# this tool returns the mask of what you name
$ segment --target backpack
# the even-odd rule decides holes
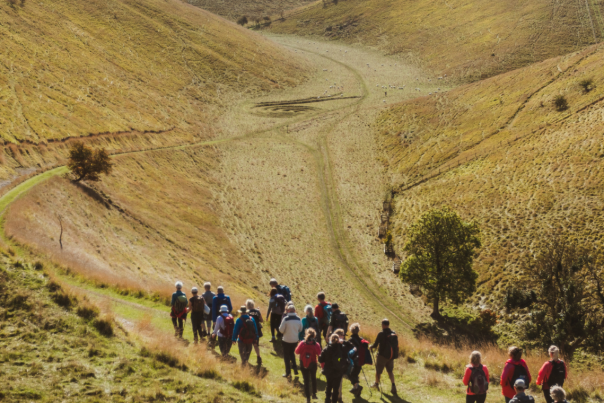
[[[562,387],[564,383],[566,376],[566,370],[564,362],[560,360],[557,362],[553,361],[549,361],[552,366],[551,372],[548,379],[543,383],[550,387],[556,385]]]
[[[217,302],[216,308],[219,312],[220,307],[223,305],[224,305],[228,306],[227,301],[227,296],[223,294],[223,296],[222,298],[218,297],[218,295],[215,297],[213,298],[215,298]],[[219,313],[218,313],[219,315],[221,314]]]
[[[518,379],[523,379],[528,388],[529,381],[528,383],[529,376],[528,378],[528,373],[525,367],[521,363],[519,364],[513,364],[515,368],[512,377],[509,382],[509,385],[513,387],[513,386]]]
[[[348,366],[346,374],[348,377],[351,374],[353,367],[359,363],[359,355],[357,350],[356,347],[355,347],[348,352]]]
[[[390,358],[388,359],[395,359],[399,358],[399,349],[398,336],[393,331],[390,335],[386,336],[388,345],[389,345],[390,349]]]
[[[340,345],[339,353],[335,354],[334,359],[334,368],[338,373],[342,374],[346,374],[348,373],[349,365],[349,360],[348,355]]]
[[[313,317],[309,322],[308,317],[306,317],[308,326],[308,328],[310,328],[314,329],[318,337],[320,335],[320,331],[318,319],[315,317]],[[304,331],[306,330],[305,328]]]
[[[482,364],[478,367],[471,367],[471,371],[470,379],[468,385],[468,390],[472,392],[473,394],[478,395],[486,394],[489,386],[489,383],[485,373]]]
[[[300,356],[300,360],[303,367],[303,368],[308,369],[312,363],[316,362],[316,353],[313,348],[312,350],[306,351]],[[313,345],[313,347],[316,343],[313,339],[310,343],[304,342],[307,345]]]
[[[281,310],[282,314],[285,313],[285,309],[286,305],[287,302],[285,297],[283,295],[279,294],[278,294],[274,296],[276,304]]]
[[[334,325],[335,323],[334,329],[340,329],[344,330],[344,334],[347,334],[349,321],[346,314],[341,312],[337,312],[336,314],[335,312]]]
[[[249,316],[244,322],[239,334],[239,340],[246,344],[251,344],[256,338],[256,334],[254,321]]]
[[[321,319],[321,325],[326,325],[328,326],[331,321],[332,316],[333,312],[331,304],[327,303],[326,305],[322,305],[323,312],[323,316]]]
[[[223,316],[224,324],[224,333],[226,338],[231,339],[232,339],[234,328],[234,321],[233,316],[229,315],[226,317]]]
[[[202,297],[196,296],[198,297],[193,297],[190,299],[192,312],[205,312],[205,308],[206,306],[205,301]]]
[[[367,340],[361,339],[361,344],[358,349],[358,365],[362,366],[367,364],[368,365],[373,365],[373,361],[369,350],[369,343]]]
[[[284,285],[278,285],[276,288],[279,294],[280,294],[285,298],[287,302],[290,302],[292,298],[291,292],[289,288],[290,287],[288,287]]]
[[[260,311],[256,310],[258,309],[253,309],[248,312],[248,314],[249,316],[255,319],[256,326],[259,332],[263,327],[262,324],[260,322],[260,315],[261,317]]]
[[[185,295],[178,295],[176,299],[174,306],[174,311],[176,314],[180,314],[185,311],[188,305],[188,301]]]

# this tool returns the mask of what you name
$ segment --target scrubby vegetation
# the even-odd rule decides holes
[[[80,142],[76,142],[70,147],[69,156],[68,167],[74,177],[73,181],[78,182],[83,180],[95,182],[99,182],[101,174],[110,175],[112,168],[112,164],[105,149],[100,149],[94,150]]]

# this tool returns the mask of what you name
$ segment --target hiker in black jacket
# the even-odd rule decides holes
[[[338,403],[340,385],[346,368],[343,366],[343,362],[346,358],[338,335],[334,334],[329,338],[329,343],[321,353],[318,360],[320,363],[324,364],[323,373],[326,377],[327,381],[325,403]]]
[[[358,358],[354,361],[354,365],[349,376],[349,379],[354,388],[349,391],[355,396],[360,397],[363,387],[359,385],[360,381],[359,377],[362,367],[359,363]],[[357,358],[360,353],[362,347],[362,343],[363,339],[359,335],[360,329],[360,325],[357,323],[353,323],[350,328],[352,335],[348,342],[352,344],[357,351]]]
[[[382,332],[379,333],[374,343],[370,348],[373,350],[378,349],[378,354],[376,360],[376,380],[372,387],[379,388],[381,375],[385,367],[392,384],[391,389],[391,393],[396,396],[397,394],[393,370],[394,368],[394,360],[392,343],[389,342],[389,337],[395,333],[389,328],[389,320],[385,318],[382,322]]]

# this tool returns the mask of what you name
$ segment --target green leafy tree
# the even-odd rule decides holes
[[[433,310],[432,317],[440,318],[439,305],[441,301],[449,301],[455,304],[459,303],[476,290],[477,273],[472,269],[473,260],[477,249],[481,246],[479,228],[475,222],[465,223],[458,214],[447,207],[441,209],[433,209],[423,214],[410,228],[408,232],[408,240],[404,248],[408,256],[402,266],[400,275],[403,282],[419,285],[433,304]]]
[[[73,181],[78,182],[82,180],[95,181],[99,181],[101,174],[109,175],[112,169],[112,164],[108,155],[104,148],[95,150],[77,141],[71,148],[69,152],[69,158],[68,167],[74,177]]]

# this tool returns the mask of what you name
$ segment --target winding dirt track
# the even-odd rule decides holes
[[[348,272],[351,284],[374,305],[373,307],[392,318],[409,331],[413,327],[395,312],[399,307],[395,300],[381,291],[373,278],[359,262],[354,252],[354,248],[346,233],[343,222],[342,211],[336,191],[327,137],[341,121],[360,111],[369,96],[368,87],[361,74],[350,65],[322,54],[301,48],[295,48],[300,52],[312,53],[342,66],[355,77],[361,89],[361,95],[343,98],[356,101],[346,105],[326,110],[311,113],[301,117],[285,119],[280,123],[261,130],[253,130],[238,136],[183,145],[124,152],[112,155],[113,158],[131,154],[183,149],[194,147],[201,147],[245,139],[250,139],[263,134],[276,131],[280,133],[277,138],[303,147],[313,155],[319,174],[318,180],[321,192],[322,208],[334,252]],[[335,112],[345,113],[338,119],[333,119],[321,130],[317,148],[286,135],[282,129],[294,123],[302,123],[315,120]],[[67,172],[65,165],[35,176],[20,184],[0,198],[0,215],[2,236],[6,239],[4,228],[5,215],[9,206],[20,197],[39,184],[54,176],[63,174]],[[257,104],[261,106],[282,104],[287,105],[318,101],[320,100],[301,99]],[[342,98],[326,98],[319,101],[341,100]]]

